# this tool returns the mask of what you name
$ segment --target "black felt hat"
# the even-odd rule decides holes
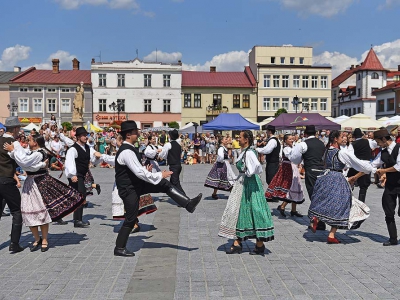
[[[275,126],[271,125],[267,125],[266,130],[269,130],[275,132],[276,128],[275,130]]]
[[[168,133],[171,139],[171,140],[175,140],[179,138],[179,134],[177,130],[175,129],[168,132]]]
[[[315,125],[306,125],[306,127],[304,131],[305,134],[315,134],[316,132],[316,130]]]
[[[128,120],[121,123],[121,132],[129,131],[131,130],[138,129],[136,122],[132,120]]]
[[[76,137],[78,137],[82,135],[88,135],[88,133],[84,127],[78,127],[76,130]]]
[[[382,129],[380,130],[374,131],[373,136],[374,134],[374,139],[383,139],[381,138],[386,137],[390,136],[390,135],[387,129]]]
[[[353,136],[356,138],[361,138],[363,135],[363,133],[360,128],[355,128],[354,133],[353,131]]]

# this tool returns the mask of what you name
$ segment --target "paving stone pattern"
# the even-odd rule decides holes
[[[326,244],[327,231],[314,234],[307,230],[308,218],[281,218],[276,209],[277,203],[270,203],[275,222],[275,240],[267,243],[265,256],[251,256],[247,253],[254,248],[254,240],[244,242],[244,252],[239,255],[225,255],[232,241],[218,237],[218,227],[229,193],[220,192],[221,199],[211,200],[212,190],[203,186],[204,180],[211,166],[207,165],[184,166],[182,185],[189,197],[203,191],[204,198],[193,215],[178,208],[163,195],[155,195],[159,199],[157,212],[140,218],[142,231],[129,239],[128,247],[136,251],[135,258],[113,257],[113,247],[121,222],[111,220],[111,192],[113,183],[114,169],[92,168],[95,179],[102,187],[102,194],[87,198],[93,205],[85,210],[85,220],[90,220],[92,225],[86,229],[75,229],[70,221],[66,226],[50,225],[50,249],[46,253],[25,251],[11,255],[8,250],[11,217],[1,218],[0,227],[0,299],[207,299],[400,299],[400,272],[399,247],[383,247],[382,243],[387,239],[387,231],[381,206],[382,190],[372,185],[368,191],[367,198],[372,214],[359,230],[351,231],[340,230],[337,236],[343,243],[338,245]],[[21,243],[24,247],[34,241],[29,229],[24,227]],[[297,208],[301,213],[307,214],[309,198]],[[72,215],[64,220],[71,221]]]

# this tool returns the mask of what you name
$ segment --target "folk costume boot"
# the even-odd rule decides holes
[[[24,250],[24,248],[19,245],[19,242],[21,234],[22,228],[22,224],[12,224],[11,237],[11,242],[9,247],[9,251],[14,252],[20,252]]]
[[[389,234],[389,240],[383,243],[383,246],[387,246],[396,245],[398,244],[397,236],[397,232],[396,223],[393,221],[388,223],[387,222],[387,226]]]
[[[183,194],[176,188],[172,186],[171,186],[166,194],[179,205],[184,208],[189,212],[192,213],[194,212],[202,197],[202,193],[201,193],[197,196],[195,198],[191,199]]]
[[[75,211],[73,214],[74,223],[74,227],[77,228],[85,228],[89,226],[89,223],[85,222],[82,220],[83,216],[83,206],[82,206],[75,210]]]
[[[136,255],[132,252],[126,249],[126,245],[130,234],[132,230],[132,228],[126,226],[122,226],[118,234],[116,241],[116,245],[114,249],[114,255],[116,256],[131,257]]]

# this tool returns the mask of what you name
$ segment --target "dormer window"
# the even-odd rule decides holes
[[[377,72],[373,72],[375,73],[372,73],[371,78],[374,79],[379,79],[379,76]]]

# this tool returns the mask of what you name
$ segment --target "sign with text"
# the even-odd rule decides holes
[[[110,123],[118,120],[118,116],[116,115],[103,115],[98,114],[95,118],[98,122],[105,123]],[[119,121],[126,121],[126,116],[124,115],[120,115],[119,117]]]
[[[19,121],[22,123],[40,123],[42,122],[42,118],[19,118]]]

